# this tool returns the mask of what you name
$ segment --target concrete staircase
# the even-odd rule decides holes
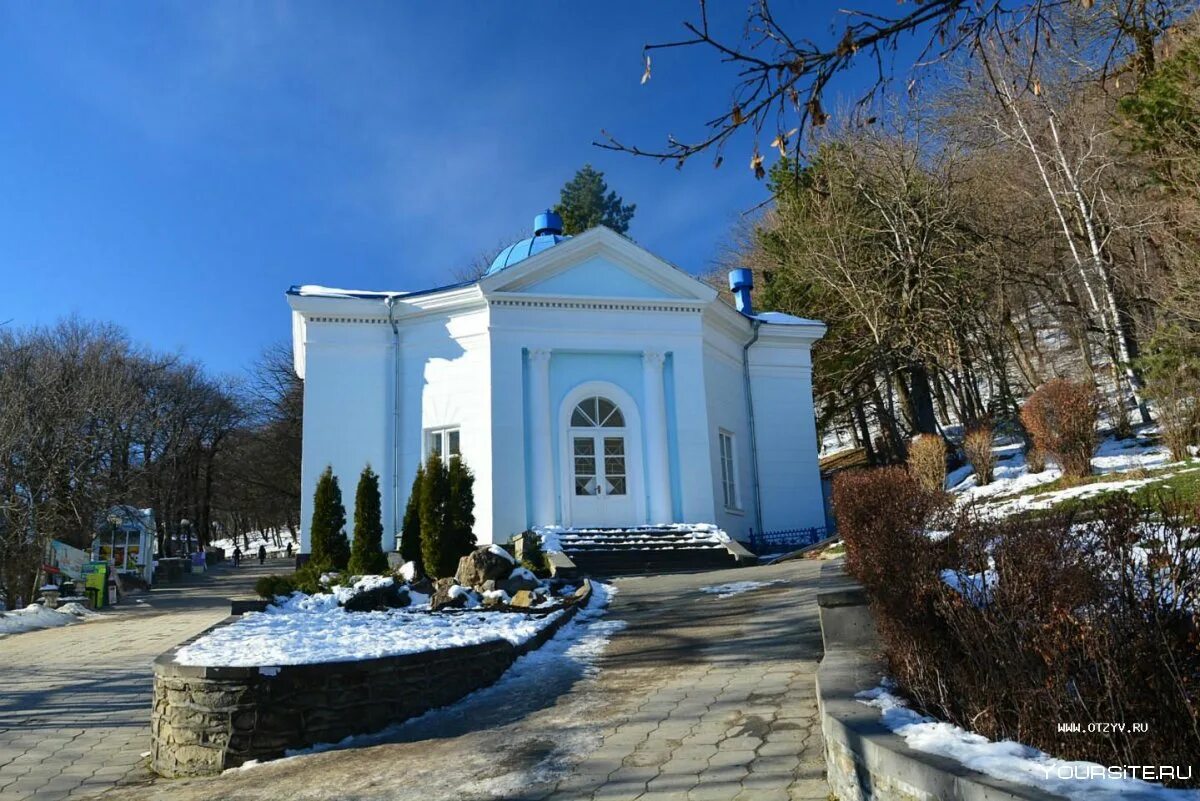
[[[717,535],[714,528],[707,526],[646,526],[630,528],[592,528],[563,530],[556,534],[562,550],[574,563],[581,574],[604,575],[686,572],[736,567],[740,558]]]

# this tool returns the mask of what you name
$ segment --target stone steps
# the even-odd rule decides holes
[[[622,529],[588,528],[561,532],[558,536],[563,550],[583,573],[598,575],[685,572],[732,567],[736,565],[736,559],[712,530],[703,528],[645,526]]]

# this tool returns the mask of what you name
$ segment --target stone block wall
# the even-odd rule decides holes
[[[174,660],[175,648],[159,657],[154,664],[151,765],[154,771],[166,777],[210,776],[248,761],[281,758],[286,750],[339,741],[347,736],[370,733],[453,702],[493,682],[521,655],[542,645],[588,601],[587,593],[521,648],[500,640],[469,646],[358,661],[262,668],[238,668],[178,665]],[[225,625],[237,619],[232,617],[217,625]]]

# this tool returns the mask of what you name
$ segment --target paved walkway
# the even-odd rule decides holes
[[[813,682],[821,651],[815,596],[820,580],[820,562],[802,561],[782,565],[665,577],[617,580],[619,591],[608,614],[591,624],[563,656],[567,641],[546,645],[535,663],[520,663],[497,684],[458,704],[350,749],[303,755],[202,780],[168,781],[114,790],[111,801],[255,801],[284,798],[294,801],[417,801],[501,799],[528,801],[684,801],[824,801],[828,798]],[[723,600],[700,591],[701,587],[746,580],[773,583]],[[607,630],[614,634],[600,656],[588,656],[601,642],[593,634]]]
[[[119,782],[147,779],[144,755],[150,747],[151,660],[161,652],[228,615],[228,598],[248,594],[256,577],[282,568],[269,562],[267,568],[250,567],[219,569],[175,585],[166,585],[113,608],[103,620],[0,637],[0,801],[55,801],[92,795]]]

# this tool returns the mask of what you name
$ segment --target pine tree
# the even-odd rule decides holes
[[[590,164],[586,164],[561,189],[559,202],[553,210],[563,218],[565,235],[575,235],[598,225],[603,225],[619,233],[625,233],[635,212],[636,204],[623,205],[623,199],[614,191],[609,191],[602,172],[595,170]]]
[[[325,568],[340,570],[345,569],[349,559],[349,546],[344,532],[346,517],[338,480],[333,474],[331,465],[319,477],[315,491],[313,516],[310,531],[311,547],[311,561]]]
[[[362,472],[356,491],[353,540],[348,564],[348,568],[351,573],[359,575],[372,575],[382,573],[387,567],[387,560],[382,550],[383,528],[381,514],[381,502],[378,476],[368,464]]]
[[[448,568],[443,550],[447,519],[448,477],[444,463],[437,453],[431,453],[425,465],[422,477],[419,504],[420,534],[422,561],[426,572],[432,577],[441,577],[453,574],[456,564]]]
[[[447,512],[448,522],[446,536],[447,544],[444,549],[456,565],[459,558],[470,553],[477,543],[473,530],[475,520],[474,515],[473,474],[466,464],[464,458],[460,457],[450,459],[448,467],[448,505]]]
[[[421,532],[420,503],[424,474],[424,466],[419,464],[410,492],[403,520],[401,539],[399,550],[402,558],[405,562],[413,562],[419,573],[425,573],[422,551]]]

